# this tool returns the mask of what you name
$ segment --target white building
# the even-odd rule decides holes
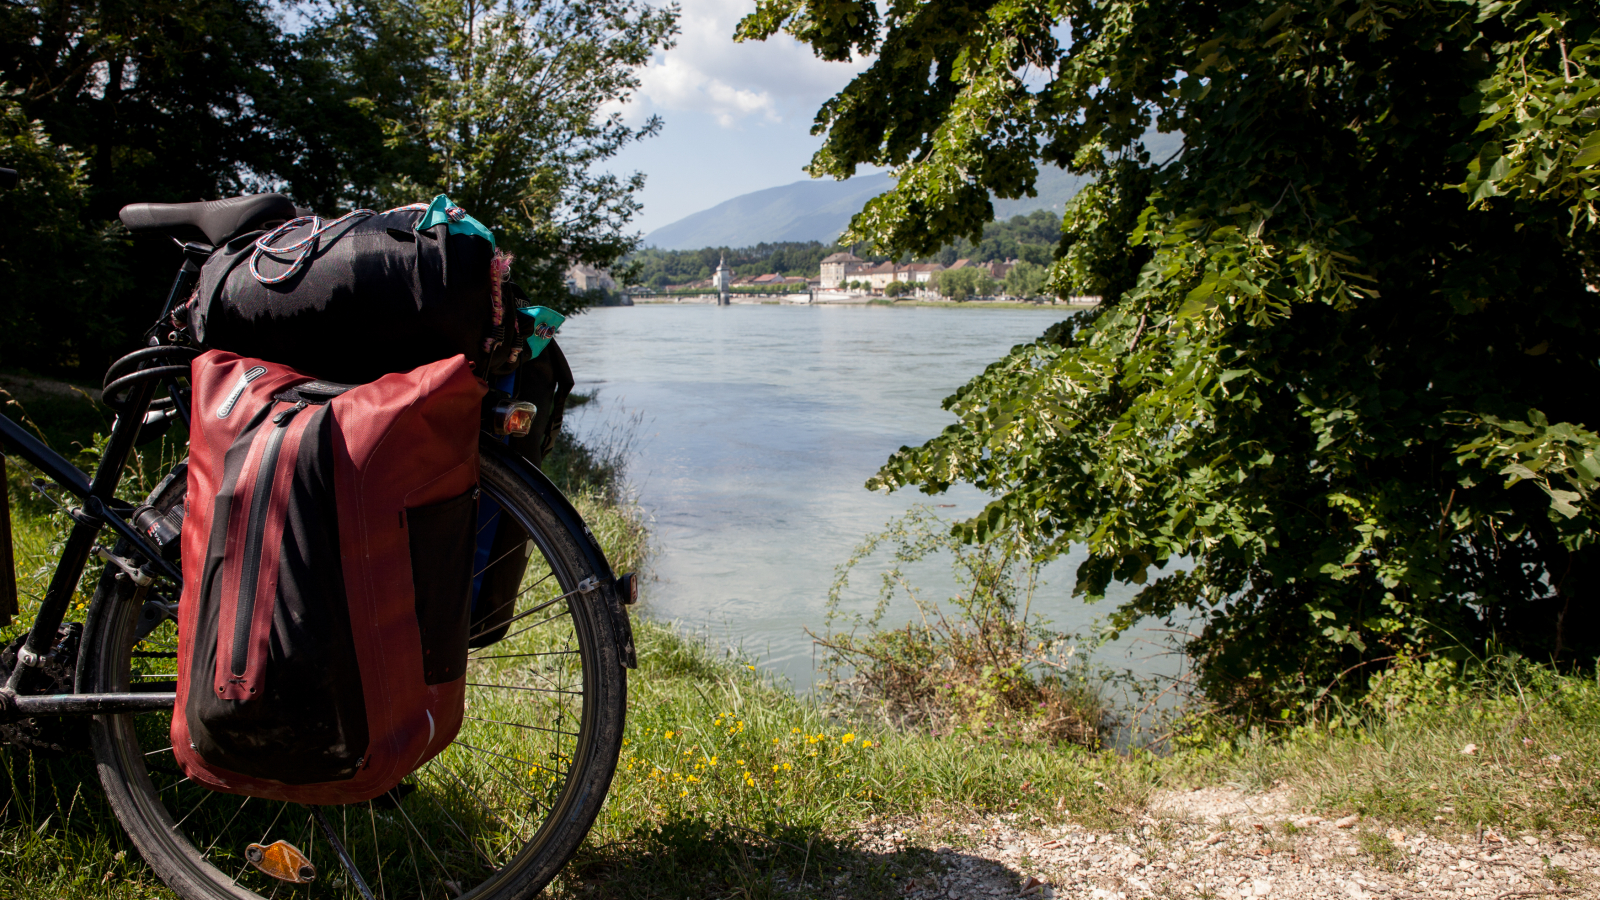
[[[584,264],[570,266],[567,272],[567,283],[571,291],[581,293],[597,289],[615,291],[617,286],[614,280],[606,271]]]
[[[821,264],[821,288],[830,290],[842,288],[847,281],[862,280],[858,277],[863,269],[869,268],[868,264],[848,252],[839,252],[826,257]]]

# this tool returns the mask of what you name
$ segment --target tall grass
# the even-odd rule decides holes
[[[1257,729],[1236,735],[1194,734],[1170,764],[1175,778],[1202,783],[1221,781],[1254,790],[1280,785],[1314,808],[1342,813],[1359,813],[1390,822],[1450,833],[1474,833],[1486,827],[1511,832],[1577,833],[1592,837],[1600,834],[1600,669],[1566,674],[1515,656],[1494,656],[1460,665],[1403,658],[1361,704],[1338,707],[1308,723],[1273,734]]]

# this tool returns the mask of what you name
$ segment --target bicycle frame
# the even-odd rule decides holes
[[[177,700],[174,692],[27,694],[27,675],[48,661],[75,589],[105,527],[131,542],[150,563],[140,567],[102,547],[98,553],[126,577],[150,580],[158,570],[182,586],[181,573],[127,520],[133,511],[115,499],[115,492],[159,385],[154,377],[133,382],[114,422],[109,439],[92,478],[10,419],[0,414],[0,451],[22,457],[82,502],[67,511],[74,522],[17,662],[0,694],[0,720],[11,721],[39,716],[107,714],[171,710]],[[183,245],[184,259],[160,316],[146,335],[149,347],[172,345],[161,332],[175,304],[193,290],[203,262],[214,248],[194,243]],[[188,424],[188,408],[174,377],[163,377],[179,416]],[[142,362],[135,373],[155,367],[153,359]]]

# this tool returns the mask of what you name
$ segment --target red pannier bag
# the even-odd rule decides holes
[[[175,755],[188,778],[213,790],[308,804],[350,804],[382,795],[450,744],[462,723],[477,492],[480,409],[485,390],[461,355],[355,386],[329,384],[277,364],[212,349],[194,361],[187,514],[182,540],[184,587],[179,608],[179,673],[171,733]]]

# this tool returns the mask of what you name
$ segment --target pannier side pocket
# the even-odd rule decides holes
[[[425,684],[432,685],[451,682],[464,676],[468,652],[469,620],[475,544],[476,488],[451,499],[423,507],[408,508],[405,512],[417,618],[420,632]]]

